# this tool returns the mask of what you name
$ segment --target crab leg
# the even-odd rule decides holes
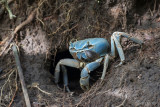
[[[120,36],[125,37],[134,42],[141,45],[143,44],[143,41],[140,40],[136,38],[132,37],[129,36],[129,34],[122,32],[115,32],[117,33],[116,36],[118,38],[120,38]]]
[[[110,56],[107,54],[104,59],[104,65],[103,72],[101,78],[102,82],[103,81],[108,67],[109,61]]]
[[[92,71],[93,71],[100,66],[100,64],[103,58],[100,58],[95,61],[90,63],[89,63],[82,69],[80,81],[80,85],[83,90],[88,90],[89,88],[89,81],[90,75],[88,74]]]
[[[123,50],[121,45],[115,36],[113,36],[114,42],[115,40],[116,47],[120,57],[121,61],[116,67],[122,65],[124,62],[125,58]]]
[[[129,40],[133,40],[132,41],[141,45],[143,44],[143,41],[137,39],[129,36],[129,34],[122,32],[114,32],[112,36],[111,37],[111,54],[114,58],[115,56],[115,44],[117,49],[117,50],[119,54],[121,61],[117,66],[118,66],[122,65],[125,59],[123,49],[122,51],[122,47],[120,43],[121,36],[124,37],[128,38]]]
[[[111,55],[114,59],[116,56],[115,45],[114,40],[112,35],[111,38]]]
[[[68,66],[76,68],[80,68],[80,62],[74,59],[64,59],[60,60],[56,66],[54,75],[55,79],[56,80],[54,80],[57,85],[59,81],[60,71],[60,67],[62,67],[63,77],[64,85],[66,88],[68,92],[69,90],[68,86],[68,82],[67,69],[63,66]]]
[[[63,79],[64,85],[67,91],[70,92],[70,89],[68,87],[68,79],[67,70],[65,66],[63,65],[61,65],[61,66],[63,73]]]

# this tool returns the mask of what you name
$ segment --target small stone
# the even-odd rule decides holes
[[[150,59],[154,59],[154,57],[150,57]]]
[[[142,74],[141,74],[136,78],[141,79],[142,78]]]

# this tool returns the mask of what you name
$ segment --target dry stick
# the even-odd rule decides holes
[[[69,32],[78,26],[78,24],[74,26],[73,27],[62,32],[61,34],[66,34],[64,33]]]
[[[61,26],[57,28],[56,31],[55,31],[48,35],[53,35],[57,33],[63,26],[69,22],[70,18],[70,12],[72,11],[71,8],[68,12],[66,18],[67,16],[66,22],[60,25]]]
[[[127,12],[127,6],[125,5],[124,9],[125,7],[125,9],[123,13],[124,14],[123,19],[123,27],[125,31],[127,28],[126,29],[127,25],[127,16],[126,18]]]
[[[6,76],[12,72],[13,71],[10,71],[0,77],[0,80],[5,78]]]
[[[156,1],[158,0],[155,0],[153,13],[155,13],[156,9]]]
[[[12,48],[16,63],[17,67],[20,80],[23,92],[26,104],[27,107],[31,107],[31,106],[28,94],[24,79],[23,73],[22,70],[21,65],[18,54],[17,47],[14,43],[12,47]]]
[[[120,80],[119,87],[123,88],[120,86],[122,86],[125,78],[128,73],[129,72],[124,72],[121,77]]]
[[[0,47],[2,45],[7,41],[8,37],[7,37],[1,42],[0,43]]]
[[[51,95],[51,93],[45,91],[40,88],[38,83],[31,83],[33,84],[29,87],[35,87],[36,88],[43,93],[49,95]]]
[[[18,89],[17,82],[17,70],[16,73],[16,78],[15,79],[16,83],[16,87],[15,92],[10,103],[9,103],[8,107],[10,107],[12,104],[16,95]]]
[[[10,78],[14,71],[12,71],[9,75],[7,81],[6,80],[4,84],[1,88],[0,96],[1,94],[0,99],[0,103],[2,101],[3,89],[7,83],[9,80],[10,82]]]
[[[117,107],[124,107],[124,105],[127,100],[127,94],[124,100],[120,105],[116,106]]]
[[[1,57],[5,51],[10,44],[14,38],[16,33],[23,27],[29,23],[34,19],[36,13],[36,9],[34,10],[33,10],[26,20],[19,25],[17,26],[12,34],[12,36],[7,44],[4,48],[0,55]]]

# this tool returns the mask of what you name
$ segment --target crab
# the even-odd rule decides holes
[[[125,60],[124,52],[120,43],[122,37],[125,37],[134,42],[141,45],[143,44],[143,41],[140,40],[133,37],[130,37],[129,34],[122,32],[114,32],[111,37],[111,41],[109,45],[109,43],[106,39],[102,38],[90,38],[82,40],[76,41],[71,41],[69,45],[69,51],[71,55],[72,55],[74,59],[65,58],[67,59],[61,59],[57,64],[55,70],[54,76],[55,80],[54,81],[57,85],[58,86],[60,75],[60,70],[62,70],[63,74],[63,76],[64,86],[67,91],[70,92],[70,90],[68,86],[68,79],[66,66],[77,68],[82,68],[80,81],[80,85],[83,90],[89,90],[90,86],[89,84],[90,74],[93,71],[101,65],[104,64],[103,70],[101,78],[101,81],[103,81],[107,70],[108,66],[110,60],[113,59],[119,54],[120,59],[120,63],[117,65],[115,66],[117,67],[123,64]]]

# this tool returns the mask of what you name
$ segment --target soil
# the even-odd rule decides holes
[[[32,11],[37,7],[35,19],[30,23],[26,25],[16,34],[14,40],[11,42],[15,42],[19,48],[19,55],[21,62],[24,77],[32,107],[62,107],[60,106],[69,107],[71,106],[76,107],[153,107],[160,107],[160,38],[160,1],[156,0],[132,0],[128,1],[124,0],[26,0],[24,1],[14,0],[9,6],[16,17],[10,21],[7,11],[6,11],[0,7],[0,50],[2,51],[9,40],[14,29],[20,24],[25,21]],[[91,77],[90,81],[91,85],[91,90],[84,92],[80,87],[79,82],[81,70],[73,68],[67,67],[69,80],[69,87],[72,93],[68,93],[63,90],[63,82],[62,75],[59,84],[62,89],[58,89],[53,79],[54,70],[56,65],[60,59],[68,58],[72,58],[68,50],[69,41],[74,39],[81,40],[87,38],[101,37],[107,39],[110,43],[110,38],[114,31],[119,31],[128,33],[133,37],[143,40],[144,44],[141,46],[132,42],[125,38],[121,42],[126,58],[125,63],[119,67],[115,67],[120,61],[119,56],[110,62],[104,81],[101,83],[99,78],[102,76],[103,65],[91,73]],[[0,58],[0,107],[12,106],[15,107],[26,107],[21,85],[20,80],[18,76],[15,61],[11,49],[7,48],[4,53]]]

